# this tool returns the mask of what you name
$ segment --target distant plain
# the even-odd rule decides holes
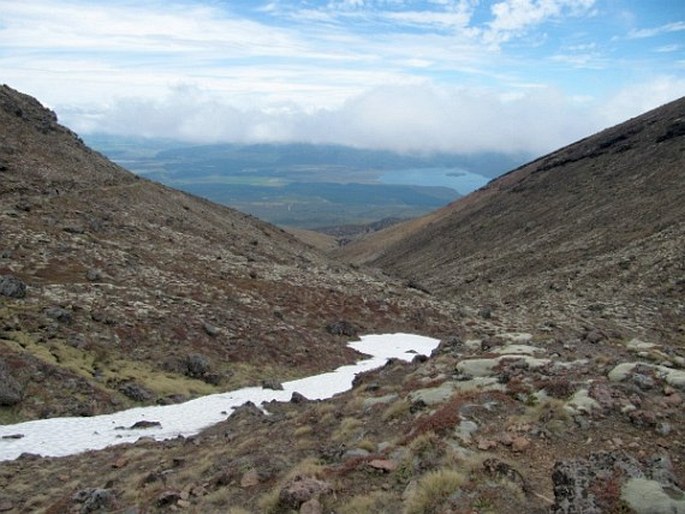
[[[407,155],[388,151],[362,149],[333,145],[291,144],[266,144],[244,145],[232,144],[192,145],[175,141],[100,135],[85,136],[88,144],[126,168],[140,175],[232,207],[280,226],[310,229],[355,224],[367,224],[383,219],[404,219],[423,215],[483,186],[490,180],[526,161],[531,156],[485,153],[468,155],[450,154]]]

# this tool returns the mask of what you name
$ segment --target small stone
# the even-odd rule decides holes
[[[259,473],[255,470],[250,470],[243,475],[240,482],[240,486],[243,488],[253,487],[259,484],[260,480]]]
[[[361,457],[367,457],[370,455],[370,451],[360,448],[355,448],[346,451],[342,456],[342,460],[348,460]]]
[[[128,463],[128,459],[127,458],[122,456],[114,462],[112,464],[112,468],[116,469],[125,467]]]
[[[488,439],[479,438],[478,440],[477,438],[477,448],[482,451],[487,451],[497,446],[498,444],[496,441]]]
[[[675,407],[680,405],[683,403],[683,399],[681,395],[677,393],[675,393],[668,396],[664,399],[664,401],[667,405],[671,407]]]
[[[261,381],[261,385],[263,389],[278,390],[284,390],[283,386],[280,382],[275,379],[265,379]]]
[[[96,269],[89,269],[86,273],[86,279],[91,282],[98,282],[102,280],[103,276],[102,272],[100,270]]]
[[[604,334],[600,331],[596,329],[587,332],[584,336],[585,341],[592,344],[596,344],[604,340],[605,338]]]
[[[291,397],[290,402],[294,404],[299,404],[306,403],[308,400],[305,396],[298,392],[293,392]]]
[[[0,500],[0,512],[4,512],[12,510],[14,508],[14,504],[11,501],[7,500]]]
[[[302,504],[299,511],[300,514],[323,514],[323,508],[319,500],[313,497],[312,499]]]
[[[512,447],[513,451],[518,452],[522,452],[530,447],[531,443],[529,439],[525,437],[521,436],[516,436],[512,441]]]
[[[672,430],[672,427],[670,423],[666,422],[662,422],[657,425],[656,430],[656,431],[659,435],[666,436],[670,434]]]
[[[20,434],[19,433],[15,434],[3,435],[2,438],[4,440],[16,440],[25,437],[24,434]]]
[[[203,328],[206,334],[212,337],[215,337],[220,334],[220,329],[217,327],[205,321],[204,323],[203,321]]]
[[[501,435],[499,439],[501,444],[505,446],[511,446],[513,443],[513,439],[511,435],[504,433],[506,434]]]
[[[157,506],[161,507],[170,506],[175,504],[181,499],[179,491],[168,490],[163,492],[157,497],[156,502]]]
[[[141,420],[127,428],[131,430],[136,429],[146,429],[150,428],[159,427],[161,428],[161,423],[157,421],[153,421]]]
[[[177,501],[176,505],[180,508],[188,508],[192,506],[191,502],[187,500],[181,499]]]
[[[68,225],[63,227],[62,230],[67,233],[74,234],[84,234],[85,232],[85,228],[81,225],[75,224],[71,224],[73,225]]]
[[[386,459],[374,459],[369,462],[368,465],[373,468],[379,470],[386,472],[391,472],[398,468],[398,464],[394,461]]]
[[[61,307],[53,307],[47,308],[44,312],[46,316],[59,322],[65,323],[69,323],[72,319],[72,314],[67,310]]]

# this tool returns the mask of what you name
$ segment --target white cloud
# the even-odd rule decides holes
[[[0,67],[3,81],[35,96],[52,107],[76,131],[101,130],[181,138],[190,141],[316,141],[405,150],[502,150],[544,152],[639,112],[648,99],[671,99],[682,94],[678,77],[630,87],[606,86],[608,101],[586,97],[594,91],[581,87],[576,70],[629,67],[631,61],[608,60],[606,46],[585,37],[569,37],[567,45],[551,47],[544,35],[550,23],[559,26],[575,16],[592,16],[596,0],[495,0],[489,17],[487,4],[473,0],[412,0],[221,2],[213,0],[136,2],[129,0],[90,3],[85,0],[0,0]],[[683,30],[685,24],[678,22],[634,32],[633,37]],[[543,43],[532,57],[522,55],[521,46],[530,49],[533,40]],[[565,91],[551,87],[557,72]],[[668,65],[674,74],[683,60]]]
[[[623,121],[676,99],[685,96],[685,79],[669,76],[660,76],[644,82],[633,84],[623,88],[614,94],[603,103],[598,106],[598,114],[607,126],[615,124]]]
[[[293,104],[270,109],[242,108],[225,104],[212,94],[187,86],[175,87],[163,98],[155,100],[123,99],[114,103],[108,108],[85,116],[83,112],[64,112],[63,116],[69,125],[78,132],[97,130],[113,133],[168,137],[194,142],[229,141],[248,143],[267,141],[329,143],[412,152],[431,151],[471,152],[490,151],[544,153],[605,127],[608,122],[621,121],[616,117],[637,114],[636,109],[646,104],[635,104],[632,99],[653,90],[647,85],[619,96],[599,115],[595,115],[596,102],[568,97],[558,90],[537,87],[504,94],[495,90],[472,88],[441,87],[429,84],[417,84],[412,86],[379,86],[351,98],[335,109],[304,110]],[[662,93],[651,98],[667,97],[675,91],[663,84],[656,89]]]
[[[683,45],[675,44],[669,44],[671,45],[666,45],[656,48],[655,51],[661,53],[666,53],[675,52],[681,49]]]
[[[484,34],[484,39],[490,43],[498,44],[508,41],[513,37],[521,34],[531,27],[539,24],[549,19],[566,14],[575,16],[589,12],[596,0],[505,0],[491,5],[493,19],[489,24],[489,28]]]
[[[685,31],[685,22],[679,21],[662,25],[658,27],[631,30],[627,38],[634,39],[649,38],[668,33],[683,31]]]

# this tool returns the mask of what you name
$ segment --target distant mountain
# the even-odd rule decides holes
[[[297,143],[277,143],[244,145],[228,143],[188,146],[180,142],[165,140],[137,138],[99,134],[85,136],[86,141],[112,157],[125,159],[132,156],[150,155],[152,149],[157,160],[178,163],[167,167],[168,171],[188,174],[194,172],[181,164],[188,163],[212,169],[219,167],[232,171],[244,169],[251,170],[263,168],[286,168],[294,166],[328,166],[364,170],[392,170],[416,168],[462,168],[489,178],[493,178],[529,159],[531,155],[482,152],[470,154],[428,153],[423,155],[398,153],[394,151],[362,149],[337,145]]]
[[[479,190],[428,216],[377,233],[340,251],[342,256],[357,262],[366,262],[417,281],[430,290],[459,302],[468,298],[506,310],[566,310],[566,317],[582,320],[590,309],[624,314],[624,326],[652,330],[664,336],[682,338],[685,265],[685,98],[603,131],[511,171]]]

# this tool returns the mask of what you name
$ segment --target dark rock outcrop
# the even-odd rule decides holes
[[[654,482],[663,487],[677,489],[676,481],[671,469],[670,459],[663,457],[656,457],[645,463],[624,452],[604,452],[591,455],[586,459],[578,459],[556,462],[552,477],[554,485],[555,502],[552,508],[553,514],[599,514],[605,512],[616,512],[624,503],[622,496],[625,484],[631,479],[637,479]],[[652,512],[661,512],[659,509]]]
[[[21,402],[23,394],[23,388],[19,382],[13,377],[4,362],[0,359],[0,406],[10,406],[15,405]]]
[[[326,327],[327,332],[333,335],[340,336],[355,337],[358,333],[357,328],[351,323],[347,321],[342,320],[332,323],[328,324]]]
[[[12,275],[5,275],[0,278],[0,296],[18,299],[24,298],[26,295],[26,284],[18,278]]]

